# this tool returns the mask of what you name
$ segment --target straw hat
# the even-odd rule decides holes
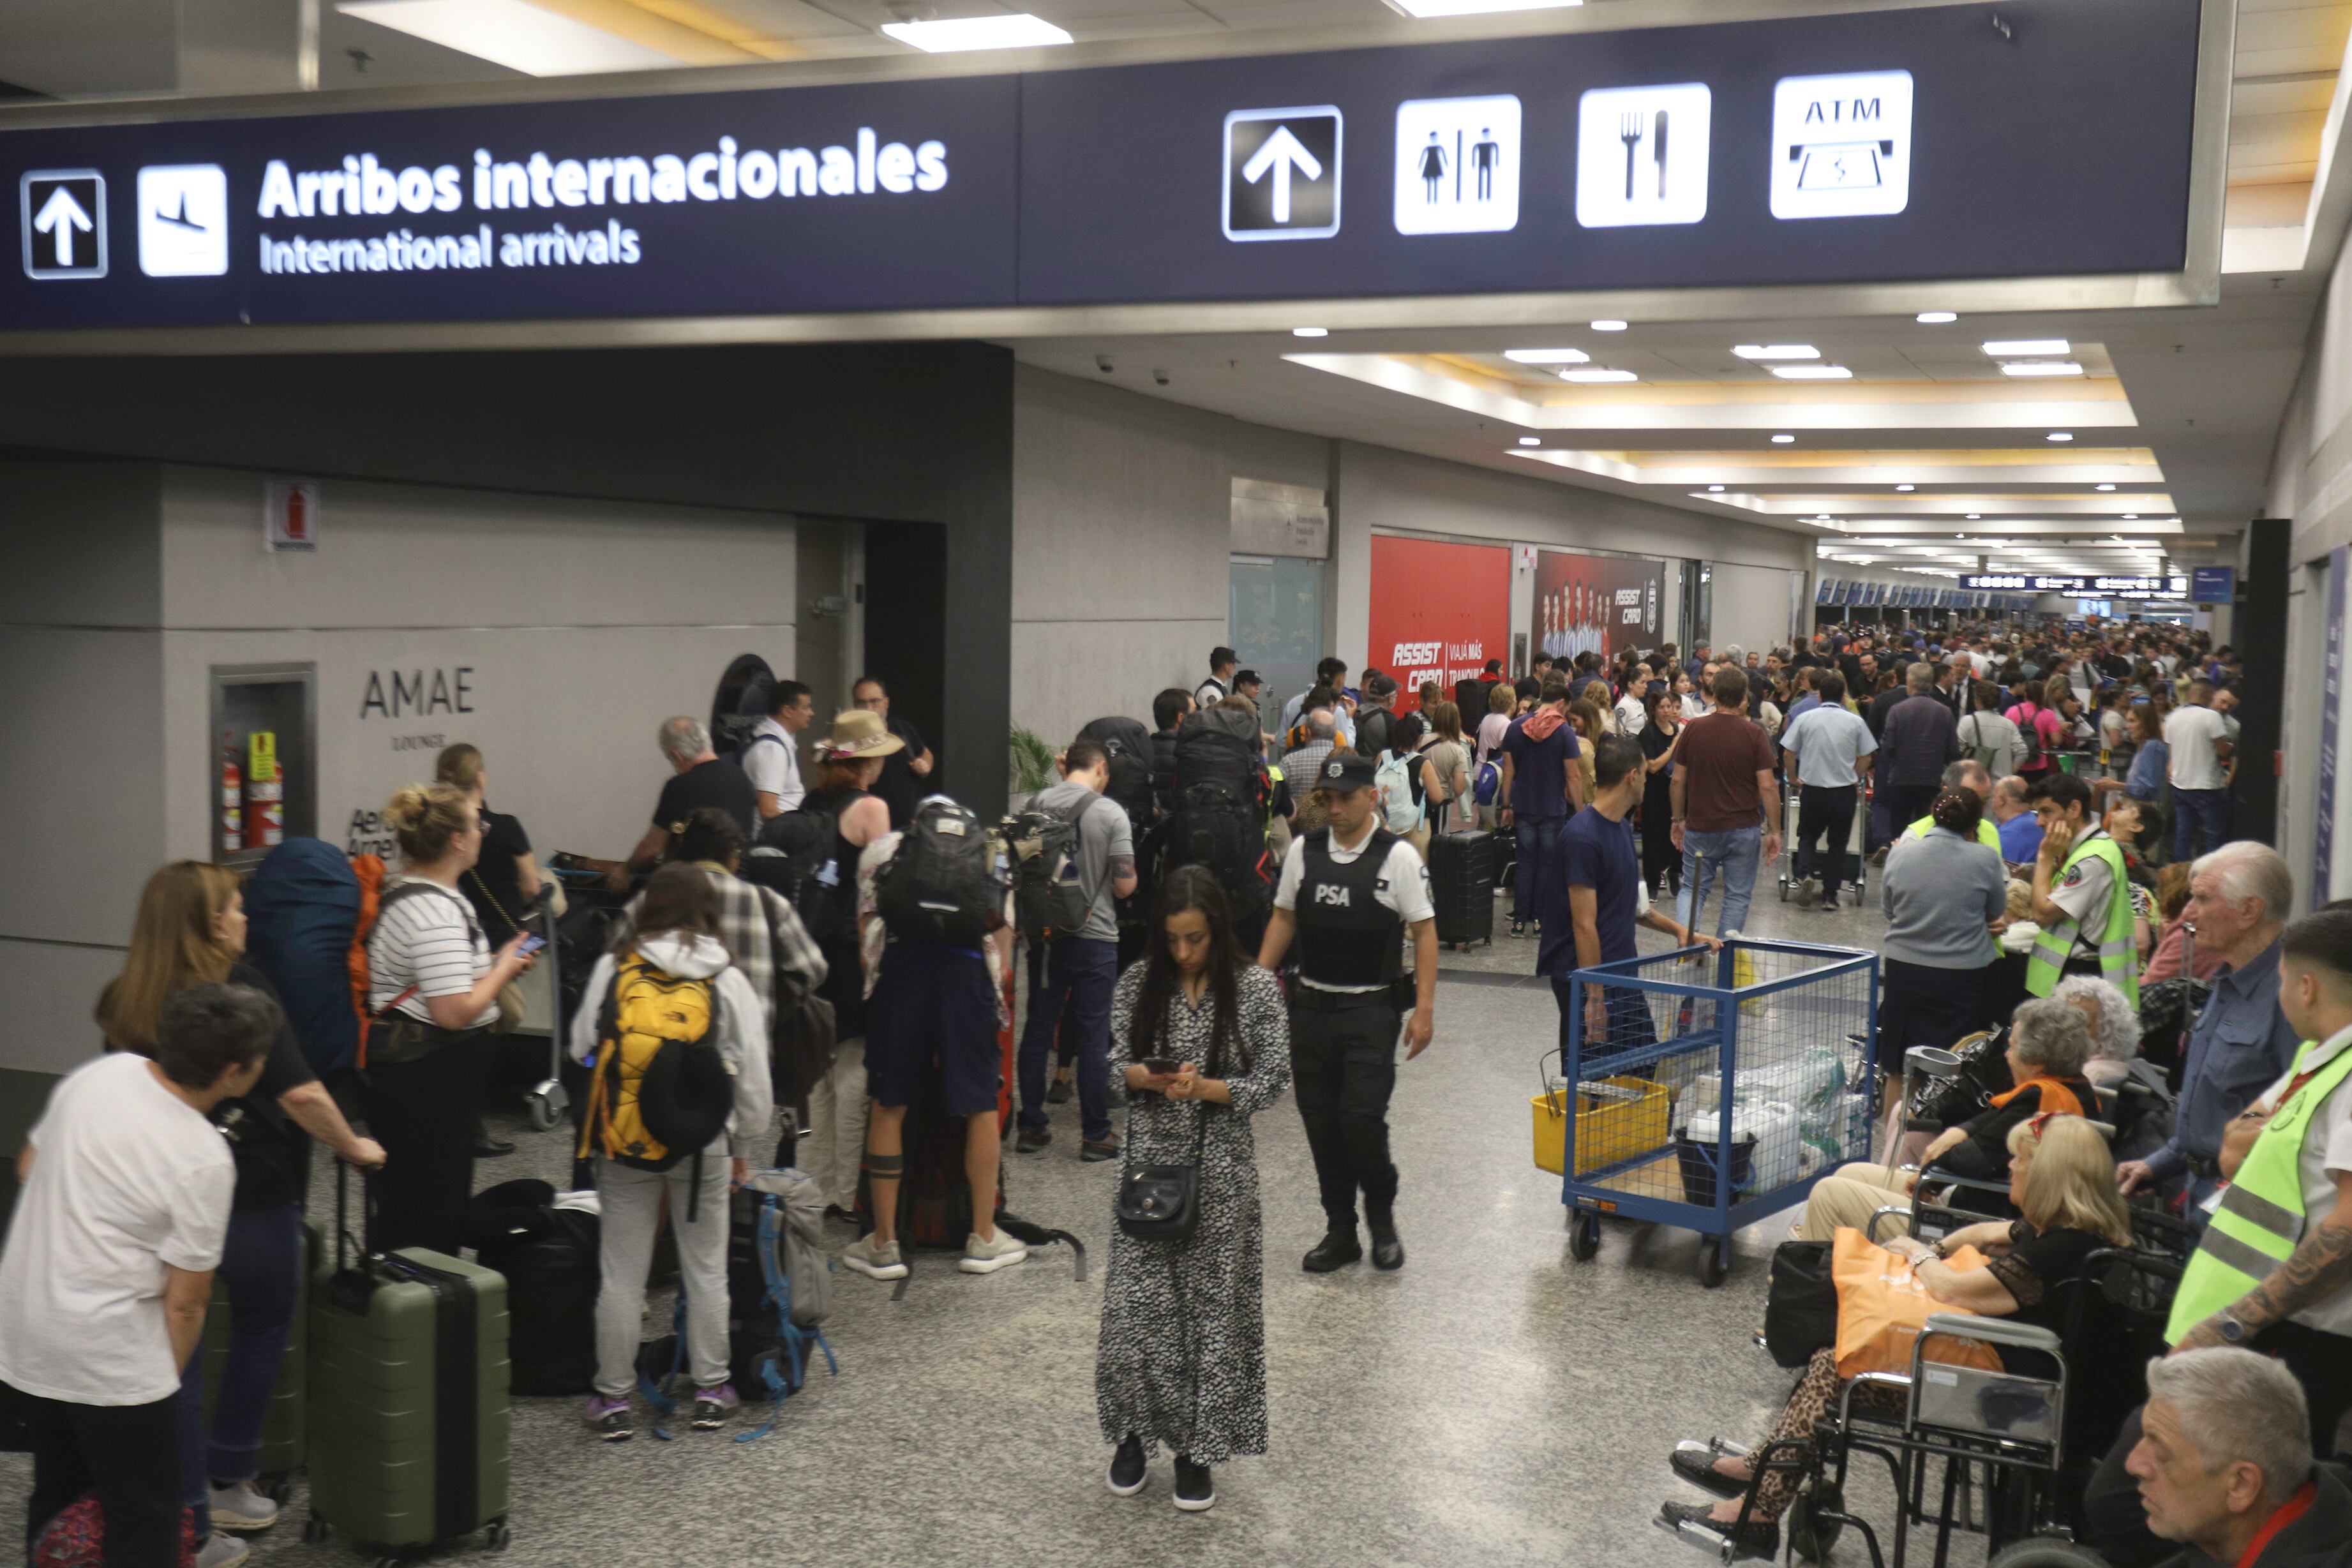
[[[850,709],[837,714],[829,736],[817,748],[825,759],[850,760],[880,756],[903,750],[904,741],[889,732],[882,716],[866,709]]]

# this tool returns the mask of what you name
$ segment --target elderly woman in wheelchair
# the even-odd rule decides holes
[[[1917,1171],[1894,1170],[1871,1163],[1850,1164],[1816,1184],[1807,1202],[1804,1219],[1792,1234],[1797,1239],[1829,1240],[1841,1227],[1864,1230],[1878,1208],[1909,1199],[1924,1176],[1932,1185],[1939,1176],[1997,1187],[2012,1129],[2038,1113],[2053,1113],[2080,1116],[2098,1115],[2099,1097],[2083,1073],[2095,1044],[2083,1009],[2053,998],[2024,1002],[2014,1010],[2006,1051],[2013,1087],[1993,1096],[1983,1111],[1941,1132],[1927,1148]]]
[[[2130,1221],[2116,1186],[2113,1159],[2099,1128],[2077,1113],[2040,1113],[2008,1129],[2009,1196],[2023,1218],[1971,1224],[1931,1244],[1903,1235],[1883,1245],[1911,1262],[1927,1294],[1946,1306],[2057,1331],[2058,1286],[2082,1276],[2094,1252],[2132,1245]],[[1731,1541],[1738,1556],[1770,1556],[1779,1552],[1780,1523],[1803,1475],[1785,1446],[1769,1465],[1763,1457],[1772,1445],[1812,1438],[1818,1422],[1837,1409],[1844,1387],[1834,1346],[1816,1351],[1765,1442],[1743,1453],[1722,1442],[1683,1442],[1669,1458],[1675,1473],[1725,1500],[1711,1505],[1667,1500],[1658,1522],[1678,1531],[1698,1525]],[[1900,1398],[1891,1388],[1871,1385],[1855,1389],[1854,1407],[1884,1419]],[[1942,1258],[1965,1244],[1990,1257],[1987,1269],[1955,1270]]]

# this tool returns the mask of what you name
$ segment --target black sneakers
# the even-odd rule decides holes
[[[1212,1468],[1197,1464],[1180,1454],[1175,1458],[1175,1485],[1174,1502],[1177,1509],[1187,1511],[1202,1511],[1212,1507],[1215,1500]]]
[[[1302,1267],[1306,1271],[1320,1273],[1334,1271],[1339,1268],[1361,1260],[1363,1252],[1352,1226],[1344,1230],[1333,1229],[1302,1259]]]
[[[1149,1479],[1144,1447],[1138,1436],[1129,1435],[1116,1450],[1108,1470],[1108,1484],[1112,1494],[1122,1497],[1132,1496],[1143,1490]]]
[[[1041,1151],[1052,1142],[1052,1134],[1050,1128],[1034,1128],[1025,1126],[1019,1129],[1015,1143],[1016,1152],[1024,1154]]]
[[[1371,1255],[1375,1267],[1383,1270],[1396,1270],[1404,1264],[1404,1252],[1391,1217],[1368,1217],[1368,1224],[1372,1239]]]

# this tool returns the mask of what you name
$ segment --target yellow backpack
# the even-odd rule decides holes
[[[634,950],[619,962],[603,1005],[579,1154],[584,1158],[593,1145],[608,1159],[646,1170],[667,1170],[689,1155],[697,1156],[725,1130],[733,1102],[731,1076],[716,1041],[721,1009],[714,979],[672,977]]]

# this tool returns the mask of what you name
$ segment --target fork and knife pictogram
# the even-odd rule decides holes
[[[1629,111],[1620,115],[1620,137],[1625,150],[1625,201],[1634,201],[1637,169],[1637,150],[1644,136],[1644,115],[1639,111]],[[1663,201],[1667,196],[1667,160],[1669,113],[1664,110],[1658,110],[1650,127],[1651,156],[1655,166],[1657,197]]]

